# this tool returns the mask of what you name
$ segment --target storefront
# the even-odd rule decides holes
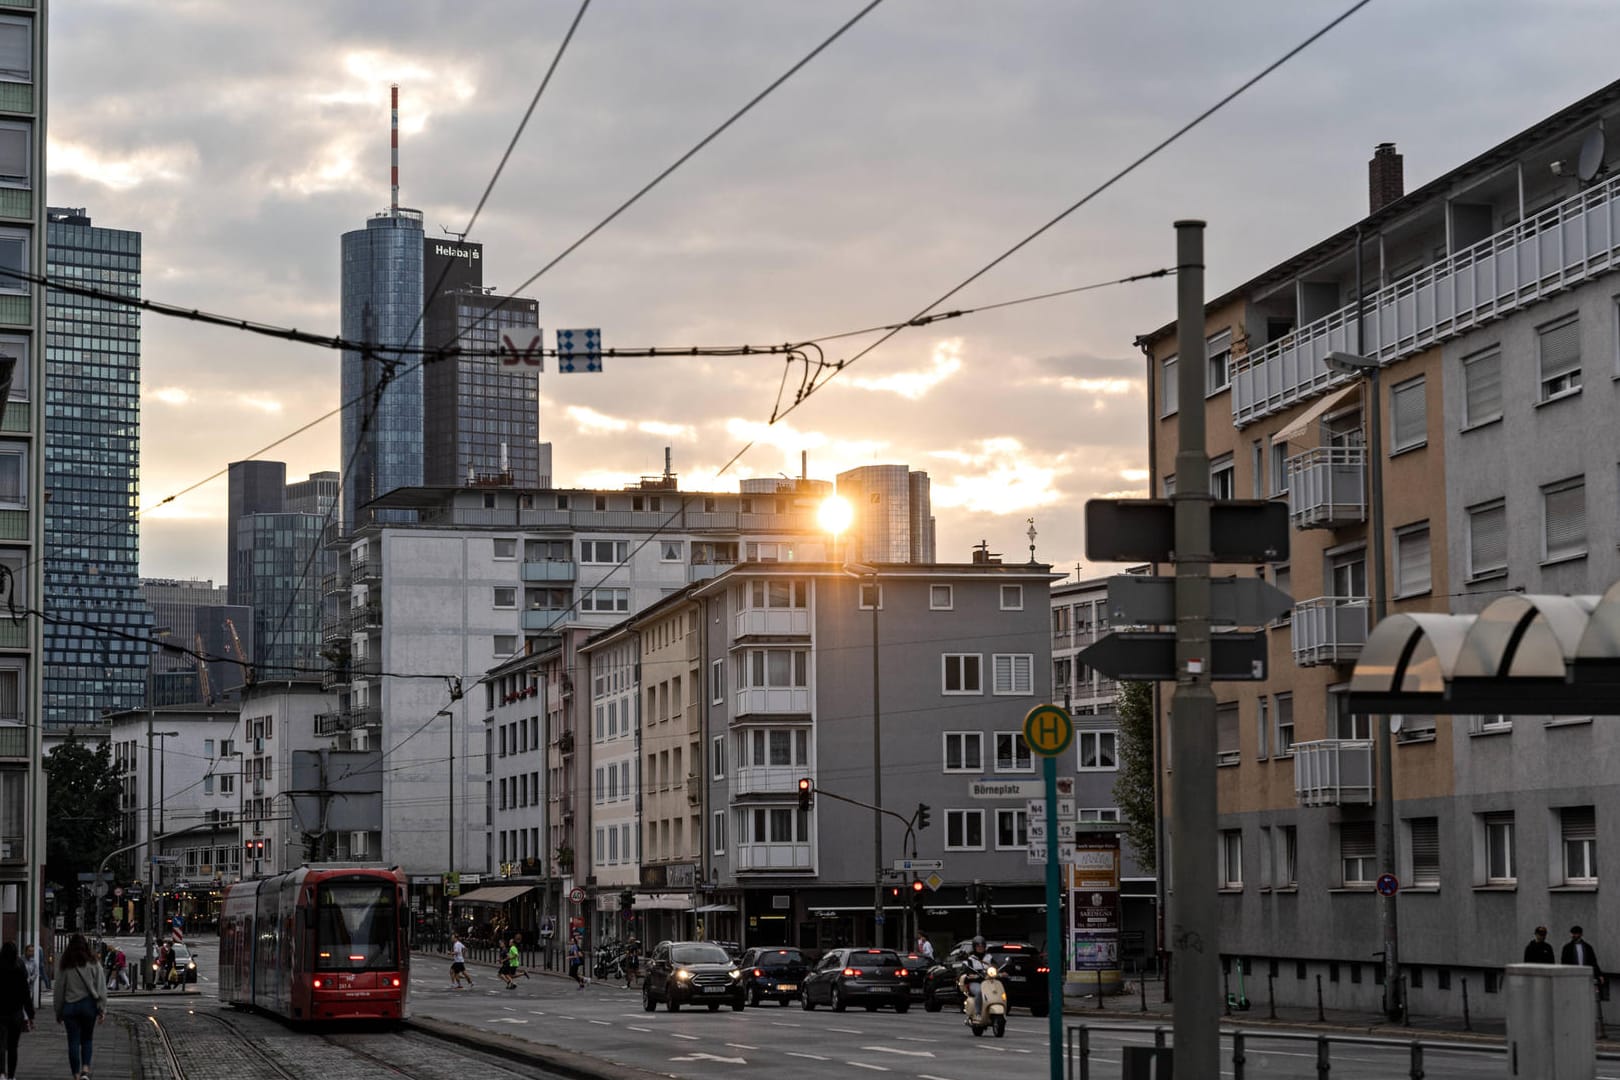
[[[845,946],[865,946],[880,940],[892,947],[912,947],[917,929],[928,935],[939,954],[979,932],[988,938],[1031,942],[1044,948],[1046,906],[1043,886],[998,886],[991,910],[980,912],[968,901],[963,887],[944,887],[928,894],[920,908],[914,908],[909,895],[886,896],[882,937],[875,919],[871,887],[824,888],[796,890],[780,888],[743,892],[739,941],[744,945],[791,945],[816,951]]]

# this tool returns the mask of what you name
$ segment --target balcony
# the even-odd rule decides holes
[[[341,687],[346,687],[351,681],[352,677],[348,665],[328,667],[322,674],[322,690],[329,690]]]
[[[335,572],[323,575],[321,583],[322,596],[333,595],[343,592],[347,584],[341,574]]]
[[[381,579],[381,565],[380,560],[371,558],[367,555],[356,555],[351,558],[350,569],[350,580],[352,584],[374,583]]]
[[[1333,528],[1365,522],[1367,518],[1366,455],[1363,447],[1335,447],[1323,446],[1289,458],[1286,462],[1289,486],[1288,499],[1291,518],[1296,529]]]
[[[361,604],[353,607],[348,616],[347,621],[350,632],[360,632],[380,629],[382,622],[380,604]]]
[[[347,620],[341,617],[330,617],[322,620],[322,641],[329,641],[346,637],[348,630]]]
[[[809,609],[748,609],[734,615],[734,630],[736,639],[753,635],[807,637],[811,634]]]
[[[577,565],[572,561],[550,560],[544,561],[523,562],[521,569],[521,579],[525,582],[574,582],[577,578]]]
[[[735,769],[731,781],[731,793],[734,797],[756,795],[796,795],[798,782],[802,777],[813,776],[812,768],[802,765],[781,765],[777,766],[742,766]]]
[[[544,631],[553,629],[569,621],[573,615],[573,609],[561,609],[540,608],[524,610],[521,615],[521,627],[527,631]]]
[[[1369,805],[1373,803],[1373,742],[1368,740],[1325,739],[1293,744],[1296,798],[1301,806]]]
[[[735,869],[740,872],[814,872],[812,844],[805,843],[735,844]]]
[[[1369,608],[1367,599],[1360,597],[1318,597],[1295,605],[1292,626],[1292,646],[1295,662],[1300,666],[1353,663],[1359,656],[1368,636]]]
[[[757,714],[780,715],[799,715],[808,716],[810,712],[810,694],[808,688],[753,688],[737,691],[734,700],[734,718],[741,718]]]
[[[320,713],[314,715],[314,733],[316,737],[330,737],[348,729],[343,724],[341,714],[333,713]]]
[[[1365,344],[1358,347],[1356,305],[1346,306],[1235,360],[1232,387],[1233,419],[1239,428],[1350,380],[1351,376],[1328,371],[1323,361],[1333,351],[1364,352],[1388,364],[1614,269],[1620,259],[1620,175],[1615,176],[1378,291],[1365,300]]]
[[[686,794],[689,804],[693,806],[700,806],[702,802],[703,788],[701,775],[695,774],[690,774],[686,777],[685,786]]]
[[[376,705],[362,705],[348,708],[340,711],[339,716],[345,726],[344,730],[351,730],[355,728],[381,726],[380,707]]]

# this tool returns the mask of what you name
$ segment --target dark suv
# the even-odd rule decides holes
[[[727,1003],[736,1011],[744,1010],[746,990],[741,972],[722,948],[712,942],[661,942],[644,962],[645,971],[642,992],[644,1010],[654,1011],[661,1000],[670,1012],[678,1011],[682,1004],[704,1004],[712,1013]]]
[[[907,1012],[910,1007],[908,976],[899,956],[893,950],[873,948],[841,948],[828,951],[804,981],[800,996],[802,1007],[809,1012],[819,1004],[827,1004],[836,1012],[843,1012],[850,1003],[861,1004],[870,1012],[883,1005],[892,1006],[898,1014]]]
[[[1010,1006],[1027,1007],[1034,1016],[1043,1017],[1049,1013],[1048,972],[1044,955],[1028,942],[987,941],[986,963],[997,968]],[[963,998],[956,981],[964,969],[966,956],[972,952],[971,940],[957,944],[944,960],[928,971],[923,983],[923,1002],[925,1010],[936,1013],[948,1004],[959,1004]]]
[[[784,1007],[797,996],[810,967],[801,950],[789,947],[761,948],[750,949],[742,955],[739,962],[751,1004],[757,1006],[766,998],[773,998]]]

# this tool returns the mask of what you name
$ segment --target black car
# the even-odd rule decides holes
[[[843,1012],[850,1003],[862,1004],[869,1012],[883,1006],[891,1006],[900,1014],[910,1009],[909,977],[899,955],[889,949],[867,948],[840,948],[828,951],[806,978],[800,993],[801,1006],[808,1012],[820,1004],[827,1004],[836,1012]]]
[[[785,1006],[798,996],[810,966],[801,950],[790,947],[760,948],[750,949],[742,955],[739,962],[751,1004],[757,1006],[766,998],[773,998],[781,1005]]]
[[[932,960],[917,953],[900,954],[901,965],[907,973],[909,996],[913,1001],[921,1000],[926,974],[933,965]]]
[[[659,943],[643,964],[645,972],[642,991],[644,1010],[653,1012],[661,1000],[670,1012],[678,1011],[682,1004],[705,1004],[712,1013],[725,1004],[737,1011],[745,1009],[746,993],[742,972],[720,946],[707,942],[666,942]]]
[[[1049,1013],[1048,969],[1044,955],[1028,942],[989,941],[986,950],[987,964],[996,967],[1006,993],[1009,1006],[1027,1007],[1033,1016],[1042,1017]],[[922,994],[925,1011],[938,1012],[947,1004],[959,1005],[963,998],[956,981],[965,969],[965,959],[972,951],[971,940],[958,944],[944,960],[929,970],[924,980]]]

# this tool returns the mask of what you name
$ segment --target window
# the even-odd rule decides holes
[[[1014,610],[1023,610],[1024,602],[1023,585],[1001,585],[1000,590],[1000,609],[1005,611]]]
[[[1168,416],[1177,412],[1178,404],[1177,357],[1171,357],[1160,362],[1160,390],[1161,416]]]
[[[996,809],[996,849],[1001,850],[1019,850],[1028,848],[1027,823],[1027,815],[1024,809]]]
[[[235,776],[228,774],[222,774],[219,776],[220,784],[220,794],[225,795],[230,795],[234,793],[235,789]]]
[[[722,704],[725,691],[724,666],[724,660],[716,660],[711,663],[710,682],[711,699],[713,704]]]
[[[1240,719],[1239,704],[1235,702],[1219,703],[1216,708],[1217,740],[1217,765],[1234,765],[1240,762]]]
[[[627,553],[627,542],[611,540],[581,540],[580,545],[580,563],[585,564],[614,564],[625,561]]]
[[[1287,563],[1273,566],[1272,573],[1273,584],[1280,590],[1291,595],[1291,567]],[[1292,608],[1288,608],[1272,625],[1277,626],[1290,625]]]
[[[509,634],[493,635],[493,655],[498,656],[509,656],[515,653],[517,648],[517,635]]]
[[[27,473],[27,450],[19,443],[0,443],[0,505],[25,508],[28,504]]]
[[[1505,574],[1507,567],[1507,548],[1505,503],[1501,499],[1469,509],[1468,544],[1468,569],[1470,581]]]
[[[1081,731],[1076,734],[1078,753],[1079,769],[1083,771],[1102,771],[1117,770],[1117,730],[1101,730],[1099,731]]]
[[[1288,447],[1286,441],[1276,440],[1270,444],[1270,473],[1271,495],[1276,496],[1287,494],[1289,490],[1289,479],[1287,467]]]
[[[1494,348],[1464,359],[1462,363],[1464,390],[1464,428],[1476,427],[1500,419],[1502,415],[1501,356],[1499,349]]]
[[[999,773],[1008,772],[1029,772],[1033,770],[1031,752],[1021,732],[996,732],[995,736],[996,756],[995,771]]]
[[[1414,886],[1438,886],[1440,882],[1440,858],[1437,817],[1410,819],[1409,830],[1411,861],[1411,879]]]
[[[31,82],[31,54],[30,21],[18,18],[0,19],[0,81]]]
[[[723,779],[726,773],[725,762],[725,742],[724,735],[711,739],[711,775],[714,780]]]
[[[1341,884],[1346,887],[1358,887],[1372,884],[1376,879],[1376,848],[1374,827],[1372,822],[1344,822],[1339,827],[1340,854],[1342,871]]]
[[[808,649],[749,649],[739,655],[738,660],[740,667],[739,686],[746,689],[785,688],[801,689],[808,687]]]
[[[510,538],[495,538],[493,542],[493,558],[497,560],[514,560],[517,556],[517,540]]]
[[[1565,885],[1594,885],[1598,882],[1595,855],[1596,834],[1595,811],[1593,806],[1561,807],[1559,813],[1563,858],[1563,876]]]
[[[711,841],[712,853],[716,855],[722,855],[726,852],[725,829],[725,811],[713,811],[711,818]]]
[[[10,400],[15,401],[24,401],[28,399],[29,361],[30,352],[28,339],[18,336],[0,335],[0,356],[11,357],[16,361],[14,369]]]
[[[1511,732],[1513,725],[1512,717],[1504,714],[1476,714],[1468,717],[1468,730],[1471,735],[1481,735],[1506,732]]]
[[[1423,375],[1392,387],[1390,404],[1392,421],[1390,453],[1394,454],[1426,444],[1427,438],[1426,394],[1426,380]]]
[[[0,230],[0,270],[13,271],[20,274],[29,272],[28,253],[28,245],[26,234],[13,230]],[[8,274],[0,276],[0,292],[17,294],[29,292],[28,283],[18,277]]]
[[[204,795],[212,795],[214,791],[214,778],[212,773],[204,776]]]
[[[1230,370],[1232,331],[1224,330],[1208,338],[1206,345],[1207,366],[1206,385],[1206,394],[1212,395],[1228,386],[1230,382]]]
[[[982,772],[982,732],[945,732],[944,737],[944,769],[948,772]]]
[[[1210,494],[1213,499],[1231,499],[1236,496],[1234,459],[1232,453],[1226,453],[1212,459],[1210,466]]]
[[[31,133],[28,124],[17,122],[0,123],[0,185],[15,187],[28,187],[31,175]]]
[[[1294,722],[1291,693],[1278,693],[1273,697],[1276,727],[1276,736],[1274,740],[1275,753],[1277,757],[1291,756],[1294,739]]]
[[[516,589],[511,587],[494,587],[493,592],[493,606],[498,609],[516,609]]]
[[[629,588],[609,588],[597,587],[585,591],[579,601],[579,610],[583,612],[627,612],[629,608]]]
[[[860,610],[871,610],[875,608],[881,610],[883,606],[883,599],[882,586],[862,583],[859,588],[858,606]]]
[[[1267,760],[1270,736],[1269,723],[1270,725],[1269,701],[1263,694],[1257,698],[1257,721],[1256,726],[1257,748],[1256,760]]]
[[[982,657],[978,654],[942,654],[942,693],[949,695],[962,694],[982,694]]]
[[[1297,826],[1280,826],[1276,831],[1276,839],[1278,846],[1275,874],[1277,888],[1297,888]]]
[[[1545,402],[1558,397],[1578,392],[1582,384],[1579,325],[1578,317],[1572,317],[1540,329],[1538,333],[1538,347],[1540,367],[1540,401]]]
[[[1220,887],[1224,889],[1241,889],[1243,884],[1242,867],[1242,835],[1240,830],[1222,830],[1219,837],[1221,877]]]
[[[930,610],[953,610],[953,587],[949,585],[942,585],[936,584],[930,586]]]
[[[1420,595],[1431,591],[1431,568],[1430,533],[1427,521],[1396,530],[1395,540],[1396,570],[1396,598]]]
[[[1550,485],[1542,489],[1543,513],[1543,562],[1584,556],[1587,551],[1584,480],[1577,478]]]
[[[1484,859],[1485,881],[1486,885],[1507,885],[1516,884],[1516,845],[1514,812],[1506,811],[1479,815],[1484,835]]]
[[[993,695],[1033,695],[1033,654],[996,654],[992,656],[993,684]]]
[[[984,810],[955,810],[947,809],[945,813],[946,835],[945,850],[984,850],[984,836],[983,832]]]
[[[660,541],[661,562],[684,562],[684,541]]]
[[[1107,822],[1118,822],[1120,818],[1118,808],[1113,807],[1107,808],[1079,808],[1078,813],[1078,821]]]

